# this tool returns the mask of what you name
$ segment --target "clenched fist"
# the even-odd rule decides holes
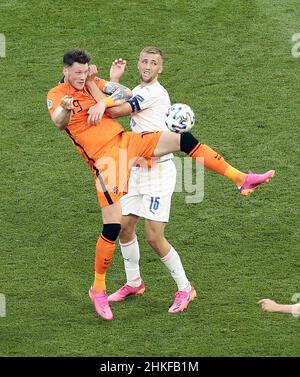
[[[68,95],[64,96],[61,100],[60,105],[64,110],[68,110],[68,111],[72,110],[74,106],[73,105],[73,97],[67,96]]]

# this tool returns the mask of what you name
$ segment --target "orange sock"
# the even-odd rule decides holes
[[[106,284],[105,282],[106,272],[110,264],[115,248],[115,242],[111,241],[107,239],[101,234],[98,240],[96,245],[95,268],[95,278],[93,286],[93,290],[96,292],[106,292]]]
[[[227,163],[222,156],[218,154],[218,153],[208,146],[204,144],[199,143],[189,154],[189,156],[195,159],[199,157],[204,159],[204,167],[217,173],[225,176],[236,184],[236,185],[241,186],[245,182],[246,174],[236,169]]]
[[[238,186],[242,186],[244,184],[247,174],[244,173],[236,169],[230,165],[229,165],[224,174],[224,176],[226,176],[228,178]]]
[[[96,292],[105,292],[106,290],[106,282],[105,284],[106,277],[106,273],[104,274],[100,274],[95,271],[93,287],[93,291]]]

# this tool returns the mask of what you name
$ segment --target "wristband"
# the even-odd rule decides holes
[[[116,105],[114,100],[110,97],[107,97],[102,100],[105,104],[106,106],[107,107],[112,107]]]

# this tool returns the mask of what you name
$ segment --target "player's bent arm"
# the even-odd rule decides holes
[[[92,124],[98,124],[101,119],[105,111],[110,117],[115,118],[121,116],[131,114],[131,106],[127,103],[125,98],[123,98],[123,95],[118,96],[116,92],[112,96],[104,98],[103,100],[98,101],[98,103],[90,108],[88,112],[89,113],[88,122]]]
[[[91,107],[88,112],[89,116],[87,121],[91,124],[98,124],[100,121],[106,109],[123,104],[132,96],[132,91],[127,88],[120,85],[120,86],[111,96],[100,99],[98,91],[100,91],[97,86],[90,83],[89,85],[89,89],[93,97],[97,100],[97,104]]]
[[[86,80],[86,84],[91,94],[97,102],[105,98],[106,96],[98,87],[94,81],[89,81],[91,80],[87,81]]]
[[[73,107],[73,98],[68,96],[64,96],[61,100],[60,105],[54,111],[51,115],[51,117],[53,121],[58,128],[62,130],[65,129],[68,124],[70,120]]]
[[[61,130],[65,129],[69,122],[71,117],[71,112],[73,111],[64,109],[60,106],[56,108],[52,114],[51,117],[56,126]]]
[[[122,104],[127,101],[132,97],[132,93],[131,90],[123,86],[120,86],[111,96],[107,97],[108,98],[103,101],[107,101],[107,107],[117,106]]]
[[[117,83],[119,82],[108,81],[104,86],[103,88],[103,92],[109,95],[113,94],[115,91],[120,90],[124,90],[122,91],[127,92],[130,94],[129,97],[129,99],[132,95],[131,90],[125,86],[121,84]]]
[[[112,118],[118,118],[118,117],[130,115],[132,113],[132,109],[130,104],[127,102],[126,102],[122,104],[121,105],[109,108],[106,109],[106,113]]]
[[[94,81],[87,81],[86,83],[91,94],[97,102],[102,100],[106,98],[111,98],[113,100],[106,100],[107,107],[116,106],[124,102],[132,97],[132,93],[130,89],[120,84],[109,82],[105,85],[103,90],[108,94],[111,94],[111,96],[107,97],[98,87]]]

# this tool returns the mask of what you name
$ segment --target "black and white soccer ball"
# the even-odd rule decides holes
[[[165,123],[169,130],[176,133],[180,133],[187,132],[191,130],[195,123],[195,116],[193,111],[190,106],[180,103],[173,104],[168,110],[165,119]]]

